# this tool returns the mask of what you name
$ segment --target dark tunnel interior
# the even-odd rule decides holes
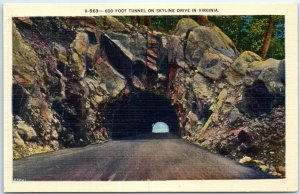
[[[151,93],[141,92],[133,93],[121,100],[113,103],[106,108],[106,118],[108,122],[107,126],[110,130],[110,135],[111,139],[136,138],[142,138],[152,134],[152,125],[157,122],[162,122],[166,123],[169,127],[169,133],[174,135],[174,137],[179,136],[180,134],[178,118],[174,108],[171,104],[169,99],[162,96],[156,95]]]
[[[12,97],[13,101],[12,105],[13,111],[13,115],[18,115],[22,113],[22,110],[21,110],[25,103],[27,99],[27,95],[24,93],[23,88],[16,84],[13,84],[13,90],[12,88],[13,92],[12,90],[13,95]]]

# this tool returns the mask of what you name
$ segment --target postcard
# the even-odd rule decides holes
[[[291,4],[80,4],[4,4],[4,188],[6,192],[217,192],[237,192],[254,191],[265,192],[296,191],[298,187],[298,119],[297,6]]]

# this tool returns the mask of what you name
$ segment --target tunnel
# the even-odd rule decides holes
[[[179,137],[180,134],[178,117],[174,108],[166,97],[146,92],[135,92],[124,98],[109,105],[106,109],[106,124],[109,131],[110,138],[114,140],[115,139],[147,137],[153,137],[152,130],[153,126],[158,122],[162,122],[166,124],[169,128],[168,133],[172,135],[172,137]]]

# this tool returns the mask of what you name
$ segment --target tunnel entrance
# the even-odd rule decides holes
[[[156,95],[151,93],[143,92],[137,92],[131,94],[123,99],[113,103],[107,107],[106,113],[107,127],[108,127],[111,139],[116,139],[141,137],[146,136],[152,133],[153,126],[159,121],[164,123],[168,126],[169,130],[168,132],[176,136],[180,136],[179,124],[177,115],[175,110],[168,99],[163,96]]]

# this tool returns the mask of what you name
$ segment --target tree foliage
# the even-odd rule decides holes
[[[223,30],[236,44],[238,48],[241,52],[247,50],[254,51],[252,52],[258,53],[262,47],[266,31],[268,27],[269,16],[212,16],[208,18],[215,24]],[[271,41],[269,49],[267,54],[267,58],[272,58],[281,59],[285,57],[285,39],[284,30],[285,32],[284,17],[282,16],[272,16],[273,21],[274,25],[273,27]]]
[[[219,27],[222,31],[230,37],[237,46],[238,50],[241,52],[248,50],[259,54],[262,47],[268,26],[270,16],[266,15],[246,16],[248,15],[242,16],[208,16],[207,19],[215,25]],[[186,17],[190,17],[199,23],[199,16],[151,16],[146,19],[142,16],[137,16],[141,18],[134,18],[129,16],[117,17],[124,22],[128,22],[134,25],[143,25],[147,24],[150,29],[161,31],[168,33],[173,31],[177,23],[180,19]],[[284,16],[274,15],[273,14],[272,19],[273,23],[272,34],[269,48],[267,54],[266,58],[284,59],[285,55],[285,29]]]

